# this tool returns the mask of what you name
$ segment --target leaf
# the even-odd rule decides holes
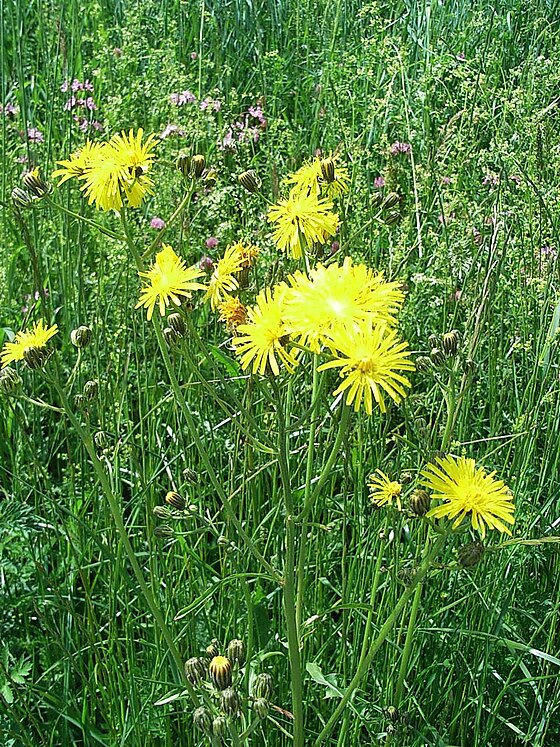
[[[9,683],[4,683],[0,689],[0,693],[8,705],[12,704],[14,702],[14,698],[13,693],[11,689],[8,684]]]
[[[336,677],[334,674],[323,675],[321,668],[317,663],[309,663],[306,665],[306,669],[313,681],[326,687],[327,691],[325,695],[326,698],[343,697],[343,694],[337,686]]]

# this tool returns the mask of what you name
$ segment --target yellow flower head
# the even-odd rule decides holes
[[[241,271],[244,265],[245,257],[242,250],[244,249],[243,245],[239,243],[234,245],[230,245],[225,249],[224,257],[217,262],[210,278],[204,300],[210,300],[212,309],[216,309],[226,298],[230,294],[236,291],[239,286],[239,282],[235,276],[235,274]]]
[[[181,302],[180,296],[191,298],[191,291],[206,288],[201,283],[195,282],[195,279],[203,275],[203,271],[196,267],[187,267],[185,262],[175,253],[171,246],[163,244],[163,248],[156,256],[155,262],[151,269],[145,272],[139,272],[140,276],[146,278],[150,284],[142,289],[141,296],[136,308],[143,306],[147,308],[147,315],[148,321],[152,318],[154,307],[158,303],[161,316],[165,316],[165,309],[171,302],[178,306]]]
[[[445,502],[428,511],[428,517],[455,519],[453,529],[457,528],[470,513],[471,527],[485,537],[486,525],[490,529],[497,529],[503,533],[512,534],[503,522],[514,524],[514,506],[511,493],[503,481],[494,479],[495,472],[488,474],[481,468],[477,468],[474,459],[462,457],[456,458],[449,455],[442,458],[437,456],[435,464],[430,463],[421,473],[424,485],[435,494],[432,496]]]
[[[301,344],[310,346],[317,353],[323,337],[333,335],[340,327],[349,327],[370,317],[377,322],[385,322],[391,325],[396,323],[395,315],[399,309],[404,297],[397,282],[385,282],[383,275],[375,272],[364,265],[353,265],[351,257],[346,257],[342,266],[333,263],[326,267],[320,264],[312,270],[309,277],[298,271],[289,278],[291,287],[286,296],[286,323],[291,333],[298,335]]]
[[[82,148],[71,155],[69,159],[56,162],[63,168],[55,170],[52,175],[52,178],[62,177],[57,185],[59,186],[69,179],[82,176],[89,167],[99,156],[105,146],[105,143],[93,143],[88,140]]]
[[[392,505],[394,500],[399,511],[401,509],[401,503],[402,485],[396,481],[391,481],[387,475],[382,470],[377,469],[375,474],[370,475],[368,482],[370,500],[376,506],[380,507],[386,504]]]
[[[397,403],[406,395],[405,388],[410,387],[409,381],[397,371],[414,370],[414,363],[408,359],[409,353],[406,342],[399,342],[394,331],[382,325],[374,325],[370,318],[350,328],[340,328],[331,334],[331,347],[346,357],[338,357],[320,366],[319,371],[340,366],[340,377],[344,379],[333,395],[347,391],[346,401],[348,405],[354,404],[354,410],[358,411],[363,401],[367,415],[372,415],[374,399],[379,406],[382,412],[386,411],[384,396],[386,394]]]
[[[238,298],[231,296],[226,296],[224,301],[219,304],[218,308],[220,321],[225,322],[230,330],[236,330],[239,325],[247,322],[247,308],[240,302]]]
[[[2,368],[6,367],[9,363],[22,360],[24,359],[25,350],[32,347],[41,349],[45,347],[47,342],[57,333],[58,329],[57,324],[47,328],[44,321],[40,319],[31,330],[18,332],[12,342],[5,343],[1,354]]]
[[[318,199],[316,194],[299,194],[293,191],[287,200],[282,200],[276,205],[270,208],[268,214],[268,221],[277,225],[272,238],[281,250],[290,250],[293,258],[298,259],[302,257],[304,247],[315,243],[322,244],[336,232],[339,222],[338,216],[331,212],[333,206],[331,201]]]
[[[237,336],[233,341],[236,352],[240,357],[243,370],[246,370],[252,363],[252,373],[264,375],[268,368],[277,377],[280,371],[277,358],[291,372],[297,363],[296,358],[287,348],[288,341],[286,328],[283,319],[283,301],[287,286],[280,284],[271,289],[267,288],[260,292],[256,300],[256,305],[248,309],[247,314],[248,323],[240,324],[237,329]]]
[[[242,264],[242,268],[249,268],[253,265],[254,261],[260,253],[260,249],[256,245],[248,244],[243,244],[242,242],[238,242],[238,243],[234,245],[241,258]]]
[[[350,179],[347,169],[338,165],[336,156],[325,159],[316,157],[310,161],[306,161],[296,172],[283,181],[286,185],[292,185],[292,192],[301,195],[308,195],[313,194],[333,199],[340,196],[348,191]],[[329,162],[331,168],[326,170],[325,165]],[[327,171],[331,175],[326,179]]]

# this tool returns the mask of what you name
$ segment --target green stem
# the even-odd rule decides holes
[[[99,231],[101,233],[117,240],[125,241],[125,237],[124,237],[88,218],[65,207],[59,203],[55,202],[49,198],[46,198],[47,203],[52,207],[72,217],[85,223]]]
[[[419,584],[423,581],[430,567],[432,561],[439,552],[447,538],[447,534],[437,538],[431,549],[427,551],[422,563],[411,584],[403,593],[397,604],[385,622],[371,646],[367,654],[360,663],[354,676],[333,713],[312,746],[317,747],[323,743],[334,727],[357,688],[368,671],[374,658],[399,618],[403,610]]]
[[[420,603],[421,596],[423,588],[423,584],[419,583],[416,588],[409,618],[407,631],[399,671],[395,693],[393,700],[393,705],[398,708],[401,700],[404,683],[412,650],[412,646],[415,629]]]
[[[195,186],[194,178],[192,179],[188,190],[185,196],[177,208],[167,221],[165,227],[159,231],[157,235],[142,256],[144,258],[152,254],[154,250],[161,242],[166,233],[188,206],[194,192]],[[127,232],[126,236],[127,242],[129,238],[129,235]]]
[[[282,404],[282,394],[275,385],[278,431],[278,458],[286,513],[285,524],[285,546],[286,550],[284,566],[283,603],[286,622],[288,645],[288,653],[290,662],[292,695],[292,709],[294,718],[293,733],[293,747],[304,747],[304,737],[303,685],[296,608],[295,568],[296,562],[296,519],[294,515],[294,504],[290,481],[288,458],[289,450],[285,414]]]

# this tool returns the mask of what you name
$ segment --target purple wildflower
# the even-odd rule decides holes
[[[497,186],[499,183],[499,178],[496,174],[487,173],[482,180],[482,184],[485,186]]]
[[[159,136],[162,140],[172,135],[179,137],[186,137],[186,131],[178,125],[174,124],[168,124],[165,128],[160,134]]]
[[[390,146],[390,154],[394,156],[400,153],[407,154],[411,154],[411,145],[408,143],[396,141]]]
[[[212,272],[214,265],[214,263],[211,257],[204,255],[200,260],[198,264],[200,269],[206,272]]]
[[[0,105],[0,113],[2,113],[6,116],[11,116],[15,117],[18,112],[18,107],[10,103],[3,105],[5,106]]]
[[[211,250],[215,248],[218,244],[218,240],[216,237],[210,236],[212,237],[207,238],[205,242],[206,247]]]
[[[93,111],[97,109],[97,106],[94,101],[92,97],[91,96],[86,98],[83,102],[85,106],[89,111]]]
[[[36,128],[31,127],[27,129],[27,137],[29,141],[35,143],[39,143],[44,142],[44,137],[42,133]]]
[[[190,53],[190,57],[193,61],[197,59],[198,55],[196,51],[194,51]]]
[[[385,181],[384,177],[379,175],[379,176],[375,177],[373,183],[375,188],[378,189],[382,189],[385,185]]]
[[[152,218],[150,223],[150,227],[155,230],[162,230],[166,225],[165,221],[159,217],[156,216]]]
[[[443,176],[441,180],[441,184],[445,186],[450,185],[452,181],[451,177],[447,176]]]

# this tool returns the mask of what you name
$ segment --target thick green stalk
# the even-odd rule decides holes
[[[439,552],[447,538],[447,534],[438,537],[431,548],[426,553],[422,563],[411,584],[404,592],[377,635],[368,652],[359,665],[355,674],[345,691],[335,710],[313,744],[313,747],[319,747],[329,735],[357,688],[368,671],[374,658],[399,618],[403,610],[419,584],[423,581],[430,567],[432,561]]]

